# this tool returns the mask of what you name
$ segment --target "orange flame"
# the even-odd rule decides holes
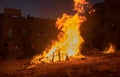
[[[77,13],[72,16],[72,15],[63,14],[62,18],[58,18],[56,24],[56,26],[60,32],[58,35],[58,39],[55,41],[53,41],[52,46],[51,44],[50,48],[46,48],[43,54],[42,55],[38,55],[33,58],[31,62],[32,63],[50,62],[64,61],[68,59],[71,60],[76,59],[74,58],[79,58],[84,57],[80,52],[81,45],[84,41],[85,40],[81,37],[80,33],[79,29],[80,31],[80,25],[86,20],[85,16],[79,14],[84,13],[84,5],[88,3],[84,0],[74,0],[74,6],[75,8],[73,9],[77,11]]]
[[[84,13],[85,12],[84,5],[88,4],[89,3],[85,1],[87,0],[74,0],[74,10],[78,12],[79,13]]]
[[[109,48],[108,48],[102,53],[106,54],[110,54],[115,52],[115,46],[110,43]]]
[[[93,13],[97,10],[94,9],[91,9],[89,12],[89,14]]]

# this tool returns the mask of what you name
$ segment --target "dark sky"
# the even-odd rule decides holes
[[[22,9],[22,14],[23,16],[27,16],[29,14],[32,16],[42,18],[49,18],[54,19],[62,15],[62,13],[72,13],[73,5],[73,1],[71,0],[0,0],[0,12],[3,12],[4,7],[16,8],[21,9]],[[103,1],[105,0],[89,0],[90,2],[94,4],[95,3],[97,3]]]

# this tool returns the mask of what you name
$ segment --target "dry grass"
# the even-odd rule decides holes
[[[69,61],[56,63],[46,64],[39,64],[33,67],[34,68],[27,69],[29,60],[19,60],[1,61],[0,72],[0,77],[120,77],[120,53],[116,53],[114,54],[106,55],[102,54],[100,55],[96,54],[92,54],[92,56],[86,56],[86,59],[85,60],[81,60]]]

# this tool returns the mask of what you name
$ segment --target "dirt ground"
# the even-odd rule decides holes
[[[30,64],[30,59],[14,60],[16,59],[8,60],[4,60],[6,61],[0,60],[0,77],[120,77],[120,53],[115,53],[113,54],[106,55],[104,54],[92,54],[88,56],[87,55],[85,59],[76,60],[72,61],[68,61],[55,63],[49,63],[39,64],[34,66],[32,65],[33,67],[31,68],[27,68],[30,66],[29,62]]]

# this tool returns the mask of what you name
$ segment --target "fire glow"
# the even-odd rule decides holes
[[[34,57],[31,61],[31,63],[37,64],[43,62],[47,63],[52,62],[64,61],[69,60],[79,59],[85,57],[80,53],[81,49],[80,51],[81,46],[84,41],[85,40],[81,37],[80,32],[80,27],[82,23],[86,20],[86,17],[82,14],[85,12],[84,7],[85,3],[86,4],[88,3],[84,0],[74,0],[74,10],[77,11],[76,14],[72,15],[68,15],[64,13],[62,17],[57,19],[56,24],[57,29],[60,31],[58,35],[58,39],[55,41],[53,41],[51,45],[49,46],[51,47],[46,48],[44,52],[43,53],[43,54],[38,55],[34,56]]]

